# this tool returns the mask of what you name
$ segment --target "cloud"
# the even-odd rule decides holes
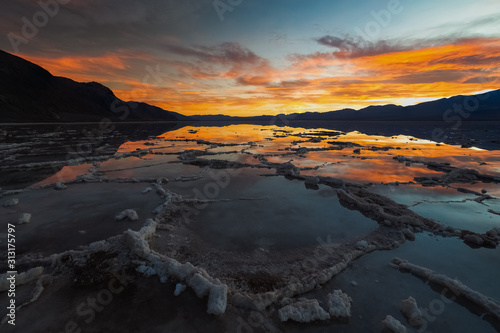
[[[254,76],[249,76],[243,77],[245,76],[241,76],[236,78],[236,83],[241,86],[265,86],[269,84],[270,77]]]
[[[28,38],[29,42],[19,46],[20,53],[34,56],[53,57],[67,56],[69,53],[84,56],[98,56],[118,49],[140,51],[158,52],[164,40],[183,40],[196,33],[203,25],[202,19],[206,13],[212,14],[213,8],[210,0],[151,0],[146,3],[130,0],[100,0],[74,1],[59,6],[54,16],[49,18],[47,24],[39,28],[36,36]],[[43,11],[38,1],[23,1],[8,1],[2,4],[0,15],[2,31],[9,32],[22,36],[23,18],[32,21],[33,15]],[[0,48],[9,52],[14,52],[12,46],[7,38],[0,38]]]
[[[469,75],[466,71],[448,70],[432,70],[428,71],[424,71],[416,73],[396,76],[390,80],[386,81],[389,82],[403,84],[420,84],[425,83],[448,82],[456,82],[461,80]]]
[[[375,42],[367,41],[360,37],[348,35],[338,36],[327,35],[313,39],[317,44],[333,49],[333,51],[327,52],[317,52],[306,54],[292,54],[288,56],[288,59],[298,64],[302,63],[306,67],[312,67],[338,63],[338,60],[354,60],[358,58],[368,57],[372,57],[380,55],[387,55],[418,50],[434,48],[441,46],[452,45],[466,45],[475,44],[478,39],[483,46],[487,43],[494,44],[494,38],[465,38],[451,35],[444,37],[424,39],[404,39],[380,40]],[[458,59],[460,63],[464,62],[475,63],[485,61],[489,61],[494,62],[499,60],[493,57],[489,58],[483,55],[477,54],[468,59],[466,57],[462,60]],[[439,58],[434,60],[439,63]],[[496,47],[498,50],[498,39]]]
[[[123,51],[117,51],[113,53],[107,53],[100,56],[89,57],[87,56],[69,56],[58,58],[50,58],[34,56],[23,56],[23,58],[43,67],[56,76],[65,76],[80,82],[96,81],[105,84],[109,81],[119,81],[124,82],[132,80],[135,77],[144,77],[147,72],[143,64],[151,62],[152,58],[148,54]]]
[[[491,65],[496,66],[500,66],[500,56],[489,56],[485,54],[473,54],[475,55],[453,57],[444,59],[437,59],[430,62],[430,64],[459,64],[473,66],[489,66]],[[500,46],[499,49],[500,52]]]
[[[376,42],[372,42],[364,40],[360,37],[355,37],[348,35],[341,37],[327,35],[316,39],[316,42],[321,45],[337,49],[337,51],[332,52],[332,56],[344,58],[354,58],[388,53],[405,51],[410,50],[416,46],[413,45],[404,45],[397,41],[393,41],[381,40]]]
[[[169,52],[184,56],[193,57],[201,61],[218,64],[247,65],[255,66],[258,65],[267,65],[269,64],[267,60],[258,56],[252,51],[238,43],[234,42],[227,42],[214,46],[199,46],[187,47],[179,45],[169,45],[166,47]]]
[[[500,76],[484,77],[486,76],[475,76],[464,81],[463,83],[468,84],[479,84],[490,83],[499,82],[500,84]]]
[[[189,75],[193,77],[214,78],[224,78],[235,79],[238,85],[261,85],[266,83],[270,80],[264,77],[269,77],[275,70],[270,64],[269,60],[259,56],[247,48],[236,42],[228,42],[213,46],[203,46],[197,45],[189,47],[178,45],[170,45],[166,46],[167,51],[172,54],[182,56],[184,60],[177,62],[177,66]]]
[[[291,88],[304,87],[309,86],[311,82],[309,80],[301,79],[299,80],[294,80],[282,81],[278,83],[273,83],[268,85],[267,87],[270,88]]]
[[[183,8],[182,3],[154,0],[147,6],[140,2],[111,0],[105,1],[92,0],[73,2],[27,45],[28,59],[45,67],[56,75],[66,76],[81,81],[99,81],[113,89],[120,98],[144,101],[168,109],[188,114],[213,113],[253,114],[283,112],[291,105],[302,109],[324,111],[346,107],[359,108],[379,101],[396,103],[398,99],[440,97],[498,88],[500,81],[500,41],[494,38],[462,38],[454,36],[426,39],[397,39],[368,42],[356,36],[328,34],[309,40],[309,48],[304,48],[303,54],[288,54],[277,52],[278,56],[263,56],[264,50],[251,47],[244,40],[207,44],[186,42],[184,28],[194,33],[209,2],[205,0],[188,2]],[[19,15],[31,15],[37,8],[36,2],[23,1],[7,2],[5,6],[20,8],[12,18],[0,13],[2,29],[19,29]],[[152,80],[151,68],[161,67],[161,81]],[[284,44],[298,42],[278,35],[277,39]],[[105,3],[114,3],[111,7],[105,9]]]
[[[453,22],[448,22],[430,28],[425,31],[426,35],[442,35],[446,32],[451,32],[457,39],[464,36],[487,37],[498,37],[498,17],[500,16],[500,12],[496,11],[470,20],[456,20]]]

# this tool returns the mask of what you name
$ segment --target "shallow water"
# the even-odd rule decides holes
[[[478,195],[470,194],[466,194],[458,191],[454,188],[443,188],[437,189],[418,186],[377,186],[373,190],[378,193],[388,197],[395,201],[409,206],[411,210],[424,217],[430,218],[443,224],[450,227],[469,230],[480,233],[484,233],[496,227],[500,227],[500,220],[498,215],[489,212],[489,210],[500,211],[500,199],[494,199],[486,200],[481,203],[474,201]]]
[[[141,192],[146,186],[142,184],[94,184],[90,186],[83,184],[76,184],[63,191],[58,191],[51,188],[43,190],[30,190],[15,196],[21,202],[17,206],[10,208],[0,207],[0,213],[6,223],[16,224],[20,214],[29,213],[33,216],[29,224],[20,225],[16,227],[17,251],[18,256],[24,253],[40,253],[46,255],[65,251],[119,234],[128,229],[139,229],[150,214],[162,201],[152,192],[141,196]],[[124,221],[115,221],[115,216],[124,210],[130,208],[136,209],[140,219],[136,222]]]
[[[478,249],[473,251],[458,240],[432,237],[422,233],[414,242],[407,242],[395,250],[375,252],[360,259],[352,266],[326,284],[321,292],[316,291],[309,293],[306,297],[323,299],[324,295],[336,289],[341,289],[354,299],[352,318],[349,325],[336,324],[335,329],[341,332],[380,331],[380,322],[388,313],[405,324],[405,318],[399,310],[399,303],[410,296],[415,298],[419,307],[427,313],[426,326],[420,330],[424,332],[496,332],[495,328],[488,322],[480,318],[481,313],[473,315],[464,306],[452,302],[441,294],[452,296],[450,292],[440,288],[436,290],[410,274],[400,272],[389,265],[392,258],[399,257],[457,279],[474,289],[499,301],[500,293],[496,283],[492,277],[500,274],[500,268],[497,263],[500,258],[500,250]],[[326,332],[330,329],[319,324],[310,328],[310,332]],[[300,328],[290,325],[284,327],[286,331],[299,332]],[[356,299],[364,301],[356,303]]]
[[[138,230],[165,199],[167,193],[176,193],[197,203],[187,229],[201,241],[208,257],[212,250],[244,256],[257,253],[267,262],[278,261],[282,252],[290,260],[290,251],[313,248],[321,238],[340,244],[354,243],[379,230],[378,222],[338,199],[338,189],[361,188],[407,206],[416,214],[451,227],[482,234],[500,225],[500,189],[498,181],[475,180],[423,186],[414,178],[440,179],[448,174],[441,169],[429,167],[428,162],[448,163],[451,167],[474,170],[492,177],[500,177],[500,147],[495,142],[500,126],[469,124],[450,136],[451,144],[432,141],[431,129],[444,124],[357,124],[339,122],[317,124],[307,123],[272,126],[265,124],[119,124],[115,132],[98,139],[87,136],[92,126],[8,126],[0,135],[0,213],[2,225],[13,223],[17,225],[17,254],[29,264],[31,257],[43,257],[73,249],[123,233],[127,229]],[[387,264],[397,256],[460,280],[474,289],[500,302],[500,295],[495,278],[499,273],[499,249],[472,248],[456,237],[447,238],[426,233],[416,233],[416,239],[389,251],[377,251],[363,256],[321,288],[301,296],[318,299],[325,307],[326,295],[335,289],[342,289],[354,299],[350,321],[307,324],[279,323],[276,305],[271,306],[273,313],[268,316],[272,326],[279,331],[327,332],[333,328],[341,332],[379,331],[381,321],[388,313],[408,325],[398,308],[399,302],[409,296],[415,297],[420,305],[427,306],[440,297],[439,293],[413,276],[398,272]],[[445,309],[428,322],[428,332],[490,332],[496,329],[463,304],[446,303]],[[189,289],[181,302],[187,308],[191,302],[196,302],[194,317],[207,324],[207,331],[241,331],[241,317],[247,318],[252,313],[229,305],[227,315],[216,319],[206,314]],[[33,318],[37,306],[48,307],[70,301],[68,297],[49,290],[46,302],[43,298],[26,308],[27,318]],[[203,325],[190,326],[188,320],[177,317],[166,323],[151,324],[150,331],[161,331],[162,326],[198,329]],[[140,288],[153,303],[160,287],[142,277]],[[140,218],[136,221],[116,221],[114,216],[126,209],[134,209]],[[23,212],[33,215],[29,224],[18,225],[17,220]],[[6,254],[6,234],[0,230],[0,253]],[[94,331],[114,326],[101,321],[91,324]],[[318,183],[321,177],[334,177],[332,188]],[[169,244],[172,235],[155,236],[156,242]],[[54,190],[55,182],[66,182],[67,190]],[[19,198],[19,205],[2,207],[11,198]],[[114,312],[131,305],[118,302],[112,306]],[[41,331],[56,330],[47,319]],[[256,332],[274,330],[258,325],[251,325]],[[256,274],[271,268],[263,264],[254,268]],[[0,297],[1,305],[7,300],[4,292]],[[191,243],[186,232],[185,246]],[[132,326],[139,327],[136,321],[130,320]],[[44,311],[49,316],[58,314]]]
[[[242,176],[245,179],[231,178],[231,184],[220,193],[220,198],[232,198],[232,201],[211,203],[201,210],[190,226],[204,239],[217,248],[234,251],[251,251],[259,248],[267,250],[281,250],[318,244],[318,238],[330,237],[332,242],[347,240],[364,235],[375,229],[377,225],[374,221],[365,217],[359,212],[346,209],[339,204],[335,191],[322,185],[317,191],[306,189],[303,183],[298,181],[289,181],[282,178],[274,177],[259,178]],[[244,198],[248,200],[233,200],[238,198]]]

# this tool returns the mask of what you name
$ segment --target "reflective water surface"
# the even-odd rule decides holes
[[[432,140],[432,130],[444,124],[316,123],[281,124],[228,124],[202,123],[180,124],[119,124],[111,133],[100,132],[98,125],[3,126],[0,131],[0,213],[3,225],[10,223],[17,225],[17,253],[25,268],[42,264],[31,260],[70,250],[89,251],[88,244],[121,235],[126,229],[139,230],[148,218],[160,218],[167,223],[154,236],[155,251],[165,250],[163,255],[191,261],[230,286],[230,294],[258,286],[241,276],[250,276],[265,284],[265,291],[285,286],[286,274],[272,275],[281,258],[294,274],[308,274],[328,262],[306,267],[299,262],[325,240],[338,246],[339,257],[347,247],[354,252],[359,241],[367,239],[378,250],[353,261],[346,269],[323,286],[299,297],[317,298],[324,307],[327,294],[341,288],[353,298],[353,316],[348,320],[308,325],[281,323],[277,315],[280,302],[270,305],[269,326],[255,327],[255,331],[328,331],[332,326],[341,332],[379,331],[379,322],[389,313],[408,326],[397,307],[401,299],[412,295],[425,307],[440,294],[411,275],[401,273],[389,266],[390,259],[399,256],[461,281],[495,300],[500,301],[495,279],[498,269],[498,249],[463,241],[465,234],[483,234],[500,226],[500,163],[499,124],[465,124],[459,129],[448,129],[446,143]],[[487,315],[485,319],[468,304],[449,303],[443,313],[427,323],[429,331],[450,332],[478,330],[486,332],[498,329]],[[207,330],[237,331],[239,315],[248,316],[250,312],[229,305],[226,316],[214,325],[210,316],[202,311],[196,315],[210,323]],[[394,222],[406,207],[417,216],[439,223],[438,227],[395,226]],[[37,309],[70,300],[49,288],[48,295],[26,308],[24,314],[28,319]],[[51,324],[45,321],[45,330],[59,330],[64,321],[74,315],[70,308]],[[158,324],[158,329],[190,326],[177,316]],[[116,215],[132,208],[139,218],[120,220]],[[190,290],[177,298],[187,307],[195,298]],[[364,203],[354,204],[344,198],[355,193]],[[23,213],[32,214],[28,224],[17,224]],[[165,218],[165,210],[172,220],[185,219],[182,228]],[[402,228],[410,229],[416,240],[402,236]],[[45,270],[55,277],[59,275],[49,264]],[[141,276],[142,286],[157,285]],[[6,234],[1,230],[1,244],[6,245]],[[6,204],[13,198],[20,200],[15,206]],[[235,277],[239,265],[246,272]],[[102,328],[100,320],[93,324],[97,331]],[[8,300],[0,294],[0,306]],[[393,222],[379,216],[394,216]],[[28,296],[29,285],[21,287]],[[138,310],[138,318],[148,316]],[[123,329],[118,322],[112,329]],[[6,246],[0,252],[6,255]]]

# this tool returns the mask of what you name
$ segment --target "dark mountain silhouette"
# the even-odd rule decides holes
[[[461,95],[405,107],[396,105],[369,106],[360,110],[346,109],[327,112],[311,112],[272,116],[266,115],[251,117],[235,117],[223,115],[202,115],[189,117],[144,103],[122,101],[116,97],[110,89],[96,82],[80,83],[67,78],[54,76],[41,67],[23,59],[0,50],[0,123],[17,122],[97,122],[107,118],[112,121],[186,121],[191,120],[245,122],[263,121],[272,123],[294,121],[337,121],[341,120],[352,121],[445,121],[450,123],[466,121],[500,121],[500,90],[473,96],[465,96]]]
[[[500,90],[496,90],[490,92],[477,95],[467,96],[460,95],[405,107],[396,105],[371,106],[358,110],[348,109],[326,112],[311,112],[288,114],[289,115],[282,114],[275,116],[233,117],[219,115],[210,115],[192,116],[195,120],[210,121],[226,121],[230,120],[249,121],[268,121],[272,122],[295,121],[336,121],[340,120],[344,121],[445,121],[451,123],[462,121],[500,121]]]
[[[189,120],[191,118],[144,103],[125,102],[117,98],[110,89],[96,82],[80,83],[67,78],[54,76],[41,67],[23,59],[0,50],[0,122],[91,122],[100,121],[107,118],[112,121],[176,121]]]

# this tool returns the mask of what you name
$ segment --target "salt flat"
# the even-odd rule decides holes
[[[44,271],[18,288],[18,316],[27,319],[6,330],[19,332],[41,313],[45,319],[39,322],[40,331],[64,332],[66,325],[88,331],[159,331],[204,330],[209,332],[253,330],[257,332],[302,331],[309,332],[379,330],[381,321],[389,314],[408,328],[412,325],[399,310],[400,301],[412,296],[421,307],[445,305],[444,311],[435,308],[425,321],[427,331],[494,331],[500,328],[494,307],[500,296],[494,283],[498,268],[500,229],[499,203],[500,151],[491,140],[492,132],[480,137],[474,127],[461,129],[461,142],[434,142],[422,130],[401,126],[399,135],[388,125],[374,133],[362,126],[356,130],[343,123],[314,128],[300,124],[279,127],[265,124],[231,124],[184,126],[135,124],[120,125],[111,136],[88,137],[90,126],[4,126],[0,137],[0,212],[5,231],[7,223],[16,224],[17,268],[19,273],[41,266]],[[301,323],[280,320],[280,309],[300,302],[305,297],[328,312],[327,298],[340,289],[352,299],[351,316]],[[479,305],[458,294],[449,294],[443,286],[433,285],[400,271],[390,262],[395,256],[458,280],[492,301]],[[101,300],[92,311],[85,303],[100,293]],[[177,283],[188,287],[180,296],[173,296]],[[122,275],[123,292],[111,293]],[[28,223],[17,224],[24,213],[32,214]],[[0,306],[7,306],[7,293],[0,293]],[[125,320],[107,320],[119,312],[126,316]],[[147,303],[163,304],[167,315]],[[302,322],[315,317],[303,309]],[[6,244],[6,233],[2,233],[1,244]],[[5,245],[0,252],[6,256]]]

